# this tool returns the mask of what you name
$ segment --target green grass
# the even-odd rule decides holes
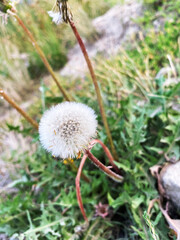
[[[139,38],[134,41],[130,40],[120,51],[117,55],[105,60],[100,56],[96,58],[96,73],[99,81],[114,142],[119,158],[117,165],[121,168],[125,179],[122,184],[115,183],[88,161],[85,165],[84,172],[91,180],[91,185],[81,180],[81,190],[84,206],[90,221],[89,227],[84,226],[83,218],[78,207],[75,190],[75,181],[76,173],[68,166],[63,164],[62,160],[56,160],[43,150],[38,141],[38,134],[25,123],[22,133],[25,137],[31,135],[38,148],[33,154],[25,153],[21,155],[16,152],[16,164],[21,165],[18,171],[18,179],[13,181],[10,185],[19,189],[17,194],[5,194],[0,200],[0,233],[6,233],[8,237],[13,236],[19,239],[46,240],[65,239],[102,240],[135,239],[152,240],[154,231],[157,239],[169,240],[169,229],[159,209],[155,206],[152,211],[152,219],[146,214],[150,200],[158,196],[155,180],[150,173],[149,168],[156,164],[161,164],[165,162],[165,154],[170,158],[177,161],[180,156],[179,142],[180,128],[179,112],[178,107],[180,103],[180,84],[173,81],[180,76],[178,64],[180,59],[179,52],[179,35],[178,2],[174,8],[174,1],[165,1],[163,5],[158,7],[159,14],[164,17],[164,25],[161,30],[155,32],[153,28],[153,21],[157,14],[157,5],[151,2],[151,8],[153,12],[146,11],[143,18],[137,19],[144,34],[139,34]],[[91,81],[87,75],[82,90],[73,94],[76,100],[87,104],[95,109],[98,115],[99,126],[98,131],[98,136],[104,143],[108,145],[107,139],[100,115]],[[42,104],[40,100],[30,111],[39,119],[43,110],[43,103],[46,108],[62,100],[52,88],[41,85],[45,93],[42,97]],[[110,207],[110,214],[106,220],[95,216],[95,205],[100,202],[108,203]],[[93,148],[94,155],[108,165],[107,159],[99,146]],[[80,78],[73,81],[68,81],[64,83],[68,88],[75,89],[81,82]],[[156,78],[157,73],[163,68],[171,68],[170,74]],[[10,130],[21,132],[18,126],[14,127],[9,125]],[[79,160],[75,158],[75,163],[79,165]],[[87,15],[93,16],[94,12]]]

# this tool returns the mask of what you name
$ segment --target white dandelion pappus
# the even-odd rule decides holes
[[[60,12],[48,11],[49,16],[51,17],[53,22],[57,25],[61,24],[59,23],[63,23],[63,21],[62,14]]]
[[[40,141],[42,145],[47,151],[52,153],[56,157],[60,157],[64,159],[67,158],[72,158],[76,156],[78,152],[86,148],[91,140],[96,136],[97,122],[96,117],[94,110],[86,105],[81,103],[71,102],[65,102],[52,107],[44,113],[42,117],[39,125],[39,129]]]

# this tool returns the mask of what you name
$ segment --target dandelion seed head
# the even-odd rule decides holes
[[[88,146],[89,142],[96,136],[97,123],[96,116],[94,110],[84,104],[73,102],[65,102],[54,106],[45,112],[41,119],[39,126],[40,141],[42,145],[47,151],[52,153],[56,157],[60,157],[64,159],[67,158],[73,158],[78,155],[79,151],[81,151]]]
[[[14,12],[15,10],[15,5],[20,1],[12,0],[1,0],[0,3],[0,11],[2,15],[2,13],[6,14],[8,11],[9,10],[13,9]]]
[[[8,19],[9,13],[16,12],[16,7],[15,7],[18,2],[19,1],[13,0],[1,0],[0,3],[0,18],[2,25],[6,25],[8,21]]]
[[[51,11],[48,11],[49,16],[52,17],[52,21],[56,24],[59,25],[57,24],[64,23],[62,22],[68,23],[69,18],[71,21],[72,19],[72,14],[69,7],[67,3],[67,0],[56,0],[56,2]]]

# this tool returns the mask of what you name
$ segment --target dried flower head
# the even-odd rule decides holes
[[[87,147],[89,143],[96,134],[97,123],[96,116],[94,110],[84,104],[73,102],[64,102],[53,107],[45,112],[41,119],[39,126],[40,141],[43,146],[47,151],[52,153],[56,157],[67,158],[71,158],[75,157],[78,153],[80,151]]]
[[[95,216],[99,216],[103,218],[104,218],[109,215],[109,205],[107,204],[103,204],[100,202],[99,204],[95,206],[95,211],[96,209]]]
[[[52,17],[52,21],[56,24],[59,25],[57,24],[64,23],[62,22],[68,23],[68,19],[72,19],[72,14],[68,6],[67,1],[68,0],[57,0],[56,2],[56,6],[54,6],[52,11],[48,11],[49,16]]]
[[[0,0],[0,10],[2,13],[6,13],[8,9],[10,9],[9,1],[4,0]]]
[[[12,12],[16,12],[16,10],[15,6],[17,2],[18,1],[12,0],[0,0],[0,17],[2,20],[2,24],[7,24],[7,20],[9,15],[8,13]]]
[[[5,15],[8,11],[9,10],[13,9],[14,11],[15,9],[15,4],[18,2],[14,0],[0,0],[0,11],[1,13],[5,13]]]

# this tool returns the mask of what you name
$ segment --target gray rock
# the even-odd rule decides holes
[[[8,240],[9,238],[5,235],[7,234],[0,234],[0,240]]]
[[[163,169],[161,172],[161,178],[162,184],[163,186],[167,197],[180,209],[180,161],[177,162],[173,164],[171,164],[164,168]]]
[[[137,33],[139,29],[137,24],[133,21],[142,15],[142,5],[136,0],[128,1],[126,0],[124,4],[120,4],[115,6],[102,16],[98,17],[92,21],[93,26],[100,37],[97,41],[92,44],[85,40],[85,45],[89,55],[91,58],[95,57],[97,53],[101,53],[106,57],[117,53],[123,43],[129,40],[130,36]],[[69,59],[68,63],[65,66],[59,73],[63,76],[70,76],[74,78],[79,77],[84,77],[86,70],[87,72],[87,67],[85,61],[78,45],[77,45],[71,50],[70,50],[68,55]]]

